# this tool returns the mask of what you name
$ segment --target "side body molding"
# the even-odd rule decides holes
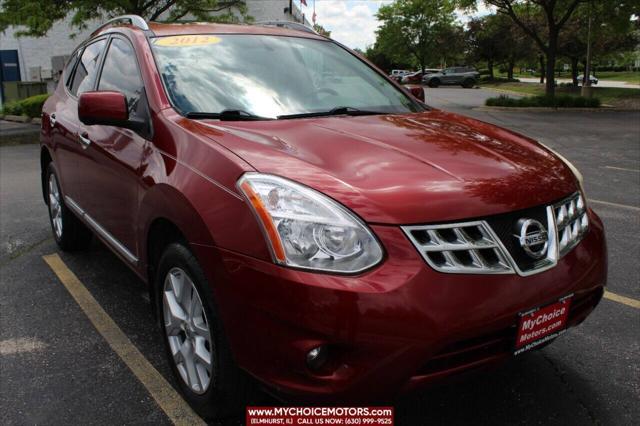
[[[130,251],[118,240],[90,216],[69,196],[65,196],[66,205],[78,216],[100,236],[123,257],[134,266],[137,266],[138,262],[138,258]]]

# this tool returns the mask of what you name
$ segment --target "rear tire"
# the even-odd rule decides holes
[[[475,80],[473,79],[465,79],[462,84],[462,87],[465,88],[473,88],[475,85]]]
[[[440,80],[436,78],[432,79],[431,79],[428,84],[430,88],[435,88],[439,87],[440,83]]]
[[[73,251],[82,250],[88,248],[92,239],[92,233],[66,206],[62,192],[60,188],[58,176],[53,163],[49,163],[47,167],[45,178],[43,182],[46,199],[49,212],[50,221],[55,241],[60,248],[65,251]]]
[[[184,243],[172,243],[166,247],[157,265],[155,279],[156,308],[169,363],[183,396],[196,412],[205,419],[219,419],[240,413],[245,406],[253,389],[249,378],[237,366],[234,360],[213,301],[211,289],[199,264],[194,256]],[[187,314],[181,317],[175,312]]]

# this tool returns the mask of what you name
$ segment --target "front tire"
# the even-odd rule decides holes
[[[92,238],[92,233],[66,206],[60,187],[58,177],[52,162],[47,167],[44,183],[45,185],[45,191],[50,221],[55,241],[60,248],[65,251],[73,251],[86,249],[90,245]]]
[[[183,396],[199,415],[206,419],[223,418],[240,412],[244,407],[251,390],[249,379],[237,366],[234,361],[212,298],[211,289],[199,264],[187,247],[181,243],[172,243],[166,248],[159,261],[155,279],[156,307],[168,359]]]
[[[439,87],[440,83],[440,80],[436,78],[432,79],[431,79],[428,84],[430,88],[435,88]]]

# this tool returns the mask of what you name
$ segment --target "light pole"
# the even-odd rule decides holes
[[[587,48],[587,55],[584,74],[583,78],[583,82],[581,91],[581,95],[585,97],[592,97],[593,91],[590,78],[591,72],[591,40],[592,18],[592,0],[589,3],[588,25]]]

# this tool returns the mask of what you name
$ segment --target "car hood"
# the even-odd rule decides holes
[[[351,117],[346,116],[303,119],[244,122],[199,121],[196,125],[200,133],[235,153],[258,171],[282,176],[307,185],[330,196],[350,208],[370,223],[401,224],[436,222],[480,217],[550,203],[577,190],[575,178],[562,161],[534,141],[495,126],[465,117],[432,109],[424,113]]]

